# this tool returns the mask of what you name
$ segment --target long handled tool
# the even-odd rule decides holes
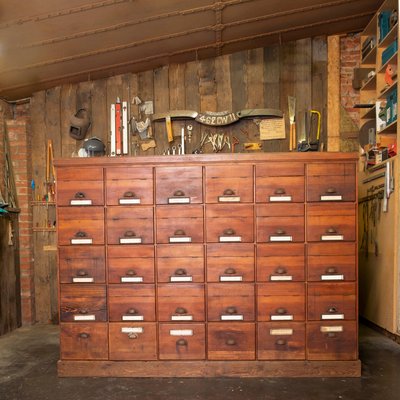
[[[321,112],[314,110],[310,110],[310,118],[309,129],[306,128],[307,134],[307,140],[302,142],[298,144],[297,149],[299,152],[318,151],[319,149],[319,145],[321,125]],[[316,123],[316,135],[315,140],[311,140],[313,128]],[[315,121],[315,116],[317,117],[316,122]]]
[[[295,118],[296,98],[291,96],[288,96],[288,109],[290,125],[289,138],[289,150],[292,151],[297,148],[296,147],[296,135]]]

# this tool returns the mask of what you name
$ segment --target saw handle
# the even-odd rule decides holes
[[[290,124],[289,141],[289,150],[292,151],[296,149],[296,129],[295,122],[291,122]]]

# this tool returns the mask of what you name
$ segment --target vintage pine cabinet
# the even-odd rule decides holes
[[[60,295],[61,357],[58,366],[59,376],[359,376],[357,307],[356,155],[347,153],[262,153],[121,158],[99,158],[56,160],[57,184],[58,242]]]

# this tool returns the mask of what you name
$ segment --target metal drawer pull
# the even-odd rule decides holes
[[[337,269],[334,267],[329,267],[326,269],[326,273],[329,274],[335,274],[337,273]]]
[[[235,234],[235,230],[234,230],[230,228],[226,229],[223,231],[224,234],[230,236]]]
[[[182,268],[175,269],[174,276],[170,276],[170,282],[192,282],[192,276],[188,276],[187,273],[186,269]]]
[[[221,236],[219,236],[219,242],[241,242],[242,238],[241,236],[236,236],[236,232],[235,230],[231,228],[226,228],[228,229],[223,230],[223,235]]]
[[[193,240],[192,239],[190,236],[186,236],[186,235],[185,231],[181,229],[177,229],[174,233],[174,236],[170,237],[169,238],[169,242],[172,243],[189,243]]]
[[[133,231],[129,231],[131,230],[127,231],[124,233],[124,237],[132,237],[136,236],[135,232]]]
[[[74,197],[76,198],[74,199],[84,199],[86,197],[84,193],[82,192],[77,192]]]
[[[271,315],[271,320],[274,321],[281,321],[285,320],[285,321],[289,320],[293,320],[293,315],[289,315],[288,312],[288,310],[282,307],[280,307],[275,310],[275,314],[273,315]]]
[[[326,234],[321,236],[321,240],[324,241],[331,241],[329,240],[338,241],[342,241],[344,240],[344,236],[338,233],[337,229],[334,228],[334,227],[330,227],[326,229],[325,233]]]
[[[237,314],[237,310],[236,307],[227,307],[225,311],[226,313],[230,315],[235,314]]]
[[[337,232],[337,230],[335,228],[331,227],[327,229],[326,232],[328,234],[336,234]]]
[[[227,268],[224,272],[224,273],[229,275],[236,274],[236,270],[234,268],[230,267],[231,268]]]
[[[80,309],[78,312],[83,315],[88,314],[88,310],[84,309]]]
[[[134,192],[130,191],[126,191],[123,195],[122,198],[119,199],[119,204],[123,205],[136,204],[141,204],[141,199],[137,197],[136,196]]]
[[[274,232],[278,235],[282,235],[286,234],[286,231],[282,229],[278,229]]]
[[[326,189],[325,193],[329,194],[333,194],[337,192],[337,190],[335,188],[331,187],[327,189]]]
[[[337,189],[333,187],[330,187],[325,190],[325,195],[321,195],[320,198],[321,201],[341,201],[343,200],[342,195],[338,194],[337,193]]]
[[[142,239],[141,237],[137,237],[135,232],[131,230],[127,230],[123,235],[124,236],[120,238],[119,241],[120,244],[138,244],[142,243]]]
[[[138,334],[133,332],[129,332],[131,333],[127,333],[129,334],[127,335],[129,339],[136,339],[138,338]]]
[[[244,320],[244,316],[241,314],[237,314],[238,311],[236,307],[232,306],[225,308],[225,314],[221,315],[220,318],[223,321],[239,321]]]
[[[331,307],[327,309],[328,313],[337,313],[338,309],[337,311],[336,307]]]
[[[230,196],[235,195],[235,192],[231,189],[225,189],[223,193],[224,196]]]
[[[175,313],[180,315],[185,314],[187,314],[187,310],[186,309],[182,307],[178,307],[175,311]]]
[[[175,271],[175,275],[182,276],[187,275],[187,271],[185,269],[181,268],[180,268]]]
[[[120,280],[122,281],[120,282],[143,282],[143,277],[141,276],[136,276],[137,274],[135,270],[131,269],[125,272],[125,274],[127,276],[121,276]]]
[[[134,309],[136,308],[131,308],[126,311],[126,315],[122,315],[122,321],[142,321],[144,320],[144,316],[139,314],[138,310]]]
[[[326,336],[329,338],[335,338],[337,336],[336,333],[332,332],[328,332]]]
[[[280,275],[286,274],[287,272],[286,268],[282,267],[277,267],[279,268],[276,268],[275,272]]]
[[[331,306],[327,308],[327,314],[322,314],[321,317],[322,320],[340,320],[344,319],[344,315],[343,313],[339,314],[338,312],[339,312],[337,308],[335,306]]]
[[[128,270],[127,272],[126,270],[126,275],[129,276],[134,276],[136,275],[136,271],[134,270]]]
[[[128,191],[124,193],[123,196],[123,197],[127,198],[131,198],[135,197],[135,196],[134,192],[130,191]]]
[[[78,270],[76,274],[76,277],[73,277],[72,280],[73,283],[90,283],[94,282],[94,278],[88,276],[88,272],[84,270]]]
[[[179,229],[175,231],[174,234],[176,236],[183,236],[185,235],[185,231],[181,229]]]
[[[187,340],[185,339],[181,339],[183,338],[179,339],[176,341],[176,345],[179,346],[187,346],[188,344]]]
[[[338,269],[335,267],[329,267],[325,269],[325,274],[321,274],[320,279],[323,281],[332,280],[336,280],[336,281],[340,280],[344,280],[344,275],[338,273]]]
[[[127,314],[132,314],[130,315],[134,314],[137,314],[137,310],[133,308],[131,308],[127,310]]]
[[[174,192],[173,195],[177,197],[181,197],[185,196],[185,194],[182,190],[178,190]]]
[[[232,338],[230,338],[225,341],[226,345],[231,346],[236,345],[236,340]]]
[[[70,200],[70,205],[90,205],[92,204],[92,200],[86,198],[86,197],[85,193],[81,192],[76,192],[74,196],[74,199]]]
[[[275,343],[277,344],[275,345],[282,346],[287,344],[287,341],[284,339],[278,339]]]
[[[281,195],[286,194],[286,192],[284,188],[277,188],[274,192],[274,194]]]
[[[269,197],[269,201],[272,202],[291,202],[292,200],[292,196],[290,195],[284,195],[286,194],[286,190],[283,188],[278,188],[274,191],[274,195],[270,196]]]
[[[75,233],[75,237],[79,238],[83,238],[87,237],[87,236],[86,232],[80,231],[79,231]]]
[[[171,318],[172,321],[191,321],[193,320],[193,316],[188,314],[188,310],[183,307],[177,307],[175,311],[175,315],[172,315]]]
[[[84,339],[88,339],[90,336],[91,335],[85,332],[81,332],[79,335],[79,338]]]
[[[223,196],[219,196],[218,199],[219,202],[240,202],[240,196],[235,195],[235,191],[231,189],[228,188],[223,191]]]
[[[190,197],[185,196],[185,195],[184,191],[180,190],[176,190],[173,194],[173,197],[169,197],[168,199],[168,203],[171,204],[186,204],[190,203]]]
[[[287,310],[284,308],[279,308],[277,309],[276,310],[276,314],[281,315],[287,314]]]
[[[278,275],[270,275],[270,280],[273,281],[292,281],[293,277],[290,275],[286,275],[287,273],[287,269],[283,267],[277,267],[274,272]]]
[[[76,275],[80,277],[84,277],[88,275],[88,273],[84,270],[79,270]]]

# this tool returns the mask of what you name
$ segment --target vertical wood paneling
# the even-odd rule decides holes
[[[184,76],[185,68],[185,64],[171,64],[169,67],[169,102],[171,110],[181,110],[185,108],[185,83],[182,77]]]
[[[168,65],[163,67],[159,68],[154,71],[154,100],[155,112],[158,113],[168,112],[170,108],[169,87],[169,69]],[[168,143],[164,121],[154,122],[154,134],[156,141],[159,155],[168,147]]]
[[[217,88],[216,96],[217,98],[217,107],[218,111],[232,111],[232,92],[230,70],[230,59],[229,55],[224,55],[215,59],[215,77]]]
[[[72,157],[76,151],[77,143],[75,139],[71,137],[69,133],[70,129],[70,118],[77,112],[76,105],[76,98],[77,84],[66,84],[61,87],[60,110],[60,118],[61,140],[61,146],[62,144],[61,153],[61,157]]]
[[[111,130],[110,117],[110,112],[111,104],[115,104],[119,97],[121,101],[122,93],[122,75],[118,75],[113,77],[108,78],[106,82],[106,87],[107,121],[107,129],[108,135],[106,145],[107,149],[110,149],[110,134]]]
[[[106,80],[98,80],[93,82],[91,101],[91,135],[97,137],[102,140],[105,145],[107,144],[108,136],[108,127],[109,111],[107,107],[107,84]]]
[[[215,79],[215,59],[207,59],[199,61],[199,67],[198,71],[199,81],[200,105],[200,109],[199,111],[203,112],[210,111],[214,112],[217,111],[217,101],[216,97],[217,91],[217,87]]]
[[[138,105],[134,104],[134,99],[138,94],[138,78],[137,74],[129,74],[129,96],[130,100],[129,109],[130,114],[129,117],[131,120],[133,116],[137,121],[139,113],[138,109]],[[133,133],[129,127],[130,145],[130,155],[134,155],[137,148],[136,144],[138,143],[138,138],[137,133]]]
[[[246,72],[245,77],[247,96],[246,108],[252,109],[255,108],[264,108],[264,67],[263,48],[249,50],[247,53]]]
[[[235,53],[230,56],[230,69],[232,92],[232,105],[233,111],[238,111],[246,107],[246,102],[247,98],[246,87],[244,79],[245,70],[244,69],[244,59],[245,51],[240,53]]]
[[[154,81],[153,70],[144,72],[138,74],[138,86],[139,96],[142,101],[154,101]],[[155,149],[151,148],[146,151],[140,150],[140,155],[152,155],[156,154]],[[142,111],[140,114],[139,120],[144,120],[148,117]]]

